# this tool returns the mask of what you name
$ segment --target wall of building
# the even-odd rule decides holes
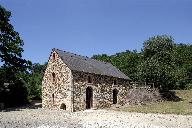
[[[93,74],[86,73],[74,71],[72,71],[74,88],[74,102],[73,100],[74,107],[74,111],[78,111],[85,110],[86,108],[86,89],[87,87],[91,87],[93,90],[93,108],[97,109],[102,108],[106,108],[111,106],[112,104],[113,106],[113,89],[118,89],[117,104],[122,105],[124,105],[126,102],[126,94],[129,88],[129,81],[121,79],[118,79],[112,77],[106,76],[97,75]],[[92,83],[88,83],[88,76],[90,76],[92,80]],[[115,79],[117,80],[117,84],[115,85],[114,86],[114,81]]]
[[[66,110],[69,111],[78,111],[85,110],[86,108],[86,91],[87,87],[91,87],[93,91],[93,104],[92,108],[98,109],[107,108],[113,105],[113,91],[114,89],[118,90],[117,100],[117,104],[122,105],[126,104],[126,95],[129,88],[129,81],[122,79],[114,78],[112,77],[93,74],[75,71],[71,71],[67,66],[55,52],[52,52],[50,56],[46,70],[43,78],[42,85],[42,107],[44,108],[55,109],[60,109],[62,103],[66,106]],[[90,84],[88,81],[88,77],[90,77],[92,82]],[[116,80],[118,84],[114,85],[114,84],[114,80]],[[55,81],[53,77],[53,76],[53,72],[55,75]]]
[[[72,111],[72,100],[71,102],[72,96],[71,98],[72,93],[71,89],[72,81],[72,76],[71,71],[63,61],[58,57],[57,53],[53,52],[52,52],[50,56],[46,70],[43,78],[42,85],[42,107],[45,108],[58,109],[60,108],[62,103],[66,105],[66,110],[71,111]],[[53,73],[55,73],[55,80],[53,80]],[[54,94],[54,98],[53,96]]]

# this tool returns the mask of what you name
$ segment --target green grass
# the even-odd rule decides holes
[[[137,105],[125,107],[119,108],[114,109],[116,110],[129,112],[133,112],[150,113],[154,113],[171,114],[177,114],[188,115],[192,115],[192,90],[175,90],[177,96],[181,98],[181,101],[176,102],[170,101],[166,101],[155,103],[144,105]]]

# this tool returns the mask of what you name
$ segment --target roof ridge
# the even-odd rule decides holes
[[[73,54],[73,55],[82,57],[92,59],[86,56],[84,56],[74,53],[63,50],[55,48],[53,48],[53,50],[57,50],[68,53]]]
[[[58,49],[54,48],[53,51],[57,52],[60,57],[66,64],[72,70],[77,71],[81,71],[90,73],[94,73],[97,74],[110,76],[119,78],[128,79],[130,80],[130,78],[128,77],[116,67],[110,63],[94,59],[73,53]]]

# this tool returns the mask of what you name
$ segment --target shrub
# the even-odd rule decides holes
[[[28,103],[28,91],[26,85],[21,81],[19,80],[17,81],[13,84],[9,84],[5,90],[4,91],[3,96],[2,94],[3,99],[2,101],[5,105],[5,107],[13,107],[23,105],[27,103]]]

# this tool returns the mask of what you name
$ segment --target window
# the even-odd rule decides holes
[[[92,81],[91,76],[88,76],[88,83],[92,83]]]
[[[66,106],[63,102],[60,107],[60,109],[66,110]]]
[[[54,92],[52,95],[52,102],[54,105]]]
[[[115,89],[113,91],[113,104],[117,104],[117,99],[118,91],[119,90]]]
[[[117,85],[117,80],[114,80],[114,83],[112,84]]]
[[[56,58],[56,54],[54,52],[52,58],[55,62]]]
[[[56,77],[55,73],[52,73],[52,78],[54,83],[56,80],[55,76]]]
[[[91,87],[87,87],[86,90],[86,109],[88,109],[92,108],[93,104],[93,89]]]

